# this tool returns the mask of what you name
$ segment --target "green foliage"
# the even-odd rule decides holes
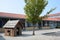
[[[51,10],[47,12],[46,15],[47,15],[52,12],[52,11],[56,9],[57,8],[51,8],[53,9],[49,9]]]
[[[48,17],[48,13],[49,14],[55,10],[57,8],[53,8],[51,9],[46,13],[47,14],[41,17],[43,20],[43,18],[47,18]]]
[[[27,16],[27,21],[32,22],[30,23],[37,24],[35,23],[39,22],[40,19],[41,21],[44,16],[41,18],[40,17],[41,12],[42,13],[46,6],[47,6],[48,2],[47,0],[25,0],[25,2],[26,4],[24,9]],[[54,10],[55,9],[52,9],[48,12],[46,13],[48,14]]]

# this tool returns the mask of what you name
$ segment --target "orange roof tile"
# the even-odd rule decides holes
[[[26,15],[20,14],[15,14],[3,12],[0,12],[0,17],[4,17],[13,18],[20,18],[18,19],[22,18],[25,19],[26,17]],[[51,18],[47,17],[49,18],[45,18],[42,20],[54,21],[60,21],[60,18]],[[51,16],[60,15],[60,13],[56,13],[58,14],[50,14],[47,16]]]
[[[60,21],[60,18],[45,18],[42,20],[53,21]]]
[[[60,13],[56,13],[54,14],[50,14],[47,16],[56,16],[60,15]]]
[[[26,16],[22,14],[12,14],[12,13],[0,12],[0,17],[4,17],[13,18],[24,18],[25,20]]]

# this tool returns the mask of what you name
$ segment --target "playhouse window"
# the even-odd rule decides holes
[[[10,30],[6,31],[9,32],[10,32]]]

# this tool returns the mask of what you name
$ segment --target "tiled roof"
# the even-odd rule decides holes
[[[60,16],[60,13],[56,13],[54,14],[50,14],[47,16]]]
[[[12,13],[0,12],[0,17],[4,17],[13,18],[24,18],[25,20],[26,16],[22,14],[12,14]]]
[[[54,13],[56,14],[51,14],[47,15],[48,17],[49,18],[45,18],[42,20],[54,21],[60,21],[60,17],[56,17],[56,16],[60,16],[60,13]],[[50,19],[50,17],[51,17],[51,18]],[[53,17],[54,17],[54,18],[53,19]]]
[[[42,20],[53,21],[60,21],[60,18],[45,18]]]
[[[22,18],[25,19],[26,17],[26,15],[20,14],[15,14],[3,12],[0,12],[0,17],[4,17],[13,18],[20,18],[18,19]],[[51,18],[47,17],[49,18],[44,18],[43,20],[55,21],[60,21],[60,18],[59,16],[59,18]],[[60,14],[60,13],[55,13],[57,14],[50,14],[47,16],[58,16],[59,15],[60,16]]]

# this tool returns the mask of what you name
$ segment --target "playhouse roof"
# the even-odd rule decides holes
[[[10,20],[2,27],[5,28],[14,28],[17,24],[19,21],[20,20]]]

